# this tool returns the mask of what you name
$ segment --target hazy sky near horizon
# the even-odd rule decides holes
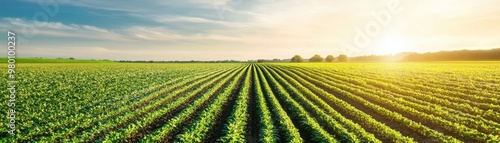
[[[323,56],[345,54],[352,56],[379,54],[392,54],[406,51],[429,52],[448,50],[500,48],[500,1],[488,0],[386,0],[362,1],[318,0],[311,1],[297,0],[256,0],[252,1],[238,0],[152,0],[148,1],[130,0],[12,0],[0,2],[0,29],[5,32],[10,29],[18,34],[17,55],[24,57],[73,57],[83,59],[144,60],[220,60],[231,59],[238,60],[284,58],[290,58],[297,53],[307,59],[317,53]],[[1,43],[6,44],[7,39],[6,34],[1,34]],[[1,54],[6,56],[6,49]]]

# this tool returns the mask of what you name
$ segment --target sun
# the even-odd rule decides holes
[[[409,49],[410,51],[410,41],[406,38],[401,35],[390,35],[392,36],[387,36],[381,37],[375,41],[374,46],[374,54],[378,54],[385,55],[389,54],[394,55],[403,52],[408,52]]]

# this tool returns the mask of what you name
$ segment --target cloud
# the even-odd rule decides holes
[[[89,30],[94,32],[105,33],[111,33],[107,30],[102,28],[100,28],[93,26],[85,25],[80,26],[84,29]]]
[[[292,0],[273,1],[269,0],[248,1],[240,0],[183,0],[165,1],[155,0],[146,2],[140,1],[123,1],[113,0],[109,1],[93,0],[70,0],[65,5],[82,8],[90,15],[103,16],[110,14],[131,19],[126,25],[114,26],[105,26],[101,23],[66,22],[62,21],[46,22],[30,21],[18,18],[3,18],[0,22],[0,27],[20,29],[27,25],[43,25],[37,27],[39,38],[50,41],[42,44],[63,48],[67,52],[72,50],[79,51],[88,50],[93,52],[122,54],[118,58],[129,56],[133,58],[180,59],[187,57],[195,57],[199,59],[246,59],[251,58],[255,55],[260,58],[287,58],[291,55],[298,54],[308,57],[314,54],[339,54],[339,43],[350,41],[354,38],[357,29],[364,29],[367,22],[374,21],[370,13],[387,9],[387,0],[371,1],[343,1],[321,0],[312,1]],[[498,10],[497,6],[500,2],[488,0],[473,2],[463,0],[453,1],[441,1],[437,4],[429,0],[417,1],[401,0],[404,9],[401,14],[392,16],[392,21],[388,26],[381,29],[380,35],[370,38],[375,44],[397,36],[406,41],[409,47],[415,47],[415,51],[422,49],[430,50],[437,49],[452,49],[456,47],[475,47],[500,46],[495,33],[500,32]],[[76,42],[81,48],[70,43],[59,44],[61,38],[71,41],[86,41]],[[370,50],[358,54],[368,54],[375,50],[391,51],[387,49],[377,49],[372,45]],[[87,52],[80,52],[84,54],[92,54]],[[108,10],[103,12],[97,10]]]
[[[0,21],[0,26],[3,27],[13,29],[24,29],[27,27],[31,27],[35,29],[32,33],[25,34],[25,37],[40,36],[67,37],[102,40],[121,41],[135,41],[139,40],[160,41],[166,42],[180,40],[186,41],[209,40],[237,40],[236,38],[232,38],[228,36],[219,35],[215,33],[208,33],[186,34],[176,32],[168,28],[159,26],[135,26],[111,30],[89,25],[65,24],[58,22],[49,22],[29,21],[18,18],[2,18]],[[173,21],[183,21],[190,18],[183,18],[175,19],[174,17]],[[205,22],[210,20],[199,20]],[[210,22],[216,22],[215,20]],[[24,33],[20,31],[22,35]]]
[[[179,16],[155,16],[157,17],[152,17],[152,19],[158,22],[163,23],[178,22],[182,22],[199,23],[218,24],[228,25],[230,25],[223,21],[210,20],[205,18],[197,17]]]
[[[14,29],[18,31],[22,36],[29,38],[35,38],[38,36],[68,37],[78,38],[93,39],[103,39],[107,40],[120,41],[126,40],[129,38],[120,34],[111,32],[105,29],[93,26],[87,25],[69,24],[65,24],[58,22],[51,22],[29,21],[18,18],[1,18],[0,22],[3,27],[8,27],[8,29]]]

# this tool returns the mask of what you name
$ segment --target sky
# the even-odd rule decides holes
[[[469,49],[485,49],[500,48],[500,1],[488,0],[375,0],[357,0],[353,1],[339,0],[316,0],[312,1],[298,0],[159,0],[141,1],[137,0],[1,0],[0,5],[0,28],[2,32],[12,31],[16,33],[17,57],[37,57],[91,59],[130,60],[226,60],[287,59],[297,54],[307,59],[318,53],[323,56],[345,54],[350,56],[395,54],[401,52],[430,52]],[[6,45],[7,38],[6,34],[0,34],[0,43]],[[7,56],[7,50],[2,50],[0,54]]]

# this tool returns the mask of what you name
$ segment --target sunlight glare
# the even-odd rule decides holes
[[[374,53],[377,54],[389,54],[393,55],[410,50],[410,45],[408,40],[401,35],[392,35],[388,36],[384,36],[377,40],[374,46],[374,50],[379,51],[381,52],[379,53]]]

